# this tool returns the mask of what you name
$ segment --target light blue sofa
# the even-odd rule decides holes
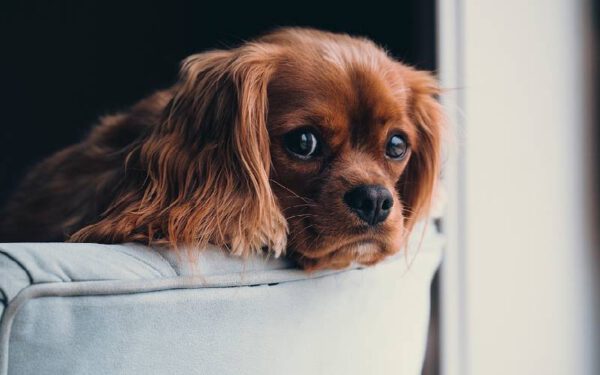
[[[139,245],[112,245],[57,243],[28,243],[0,244],[0,375],[55,374],[237,374],[420,374],[424,354],[429,313],[429,291],[431,278],[439,263],[443,240],[431,225],[422,239],[418,229],[408,255],[401,255],[374,267],[306,274],[284,260],[255,258],[245,261],[227,256],[215,248],[201,253],[196,269],[172,252],[154,251]]]

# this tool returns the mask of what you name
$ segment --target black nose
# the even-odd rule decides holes
[[[345,203],[364,221],[370,225],[375,225],[384,221],[389,215],[393,202],[392,196],[388,189],[379,185],[361,185],[347,192],[344,196]]]

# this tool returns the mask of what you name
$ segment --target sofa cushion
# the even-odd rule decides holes
[[[419,230],[408,248],[412,250],[370,268],[352,267],[345,270],[305,273],[286,260],[258,256],[247,259],[232,258],[215,247],[199,252],[195,267],[181,253],[147,248],[136,244],[113,245],[61,243],[26,243],[0,244],[0,374],[366,374],[419,374],[423,358],[429,313],[429,289],[431,278],[439,263],[443,239],[431,226],[422,239]]]

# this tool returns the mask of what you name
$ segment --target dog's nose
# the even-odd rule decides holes
[[[361,185],[345,193],[344,197],[344,201],[357,216],[368,224],[372,226],[385,221],[389,214],[393,205],[393,199],[389,190],[382,186],[378,185]]]

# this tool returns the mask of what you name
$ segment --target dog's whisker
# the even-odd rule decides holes
[[[298,208],[305,208],[318,207],[318,205],[306,204],[301,204],[299,205],[295,205],[289,206],[281,210],[284,212],[291,209]]]
[[[290,239],[289,240],[290,243],[294,243],[294,241],[299,235],[304,233],[307,230],[312,227],[314,227],[314,224],[310,224],[310,225],[303,227],[298,231],[296,232],[294,236]]]
[[[298,195],[297,193],[286,187],[280,183],[272,179],[269,180],[274,183],[280,187],[284,189],[293,195],[293,196],[298,198],[308,203],[313,201],[309,198]]]
[[[296,218],[313,217],[316,215],[308,213],[306,214],[302,214],[294,215],[286,218],[289,220],[290,219]]]

